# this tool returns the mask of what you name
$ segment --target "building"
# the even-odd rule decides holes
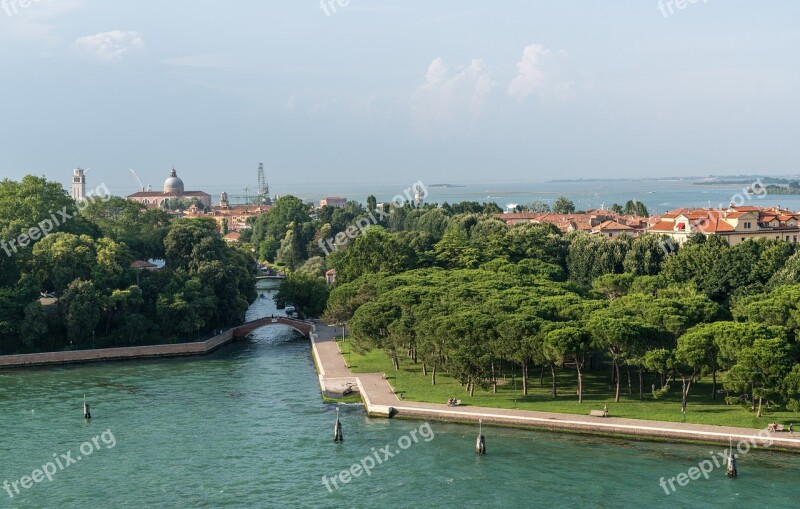
[[[343,208],[347,202],[347,198],[335,197],[324,197],[320,202],[320,208],[326,206],[326,205],[331,207],[338,208]]]
[[[86,176],[85,178],[86,171],[80,168],[73,169],[73,176],[71,186],[71,196],[73,200],[82,200],[86,199]]]
[[[244,229],[250,228],[250,219],[257,217],[265,213],[273,207],[270,205],[259,204],[241,205],[231,205],[228,198],[228,194],[224,192],[220,196],[220,204],[217,206],[213,206],[208,209],[200,209],[193,206],[183,212],[183,217],[211,217],[216,221],[221,232],[227,228],[227,232],[239,232]],[[225,240],[232,241],[232,237]],[[238,234],[235,239],[238,241]]]
[[[141,191],[128,196],[127,199],[141,203],[149,208],[162,208],[166,207],[167,201],[173,199],[191,200],[196,199],[202,204],[204,208],[211,208],[211,195],[201,191],[185,191],[184,183],[177,175],[177,171],[173,168],[164,183],[163,192],[151,191]]]
[[[503,221],[509,226],[528,223],[537,224],[552,224],[559,228],[562,232],[567,233],[574,231],[583,231],[590,234],[601,234],[610,238],[615,238],[623,234],[635,237],[646,230],[651,219],[637,216],[628,216],[605,210],[591,210],[585,213],[559,214],[548,212],[505,213],[496,215],[497,218]]]
[[[596,235],[601,235],[610,238],[616,238],[622,235],[627,235],[633,237],[637,236],[638,232],[633,228],[631,227],[613,220],[607,220],[592,228],[591,234]]]
[[[797,243],[800,235],[800,213],[784,210],[779,207],[765,208],[746,206],[737,207],[733,205],[727,209],[677,209],[657,218],[657,222],[647,229],[648,233],[668,235],[680,246],[692,235],[697,234],[722,236],[731,246],[750,239],[774,239]]]

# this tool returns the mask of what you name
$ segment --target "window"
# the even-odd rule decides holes
[[[797,243],[798,239],[798,237],[799,236],[795,235],[793,237],[793,242],[796,243]]]
[[[751,227],[751,222],[744,222],[744,228],[746,229],[750,229]]]

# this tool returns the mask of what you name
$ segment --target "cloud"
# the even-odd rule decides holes
[[[424,84],[416,90],[411,99],[412,113],[416,119],[431,124],[453,123],[479,117],[485,104],[496,84],[493,74],[482,59],[473,59],[469,65],[453,72],[442,58],[435,58],[428,67]]]
[[[91,58],[104,62],[110,62],[122,60],[127,54],[144,46],[144,42],[140,33],[132,31],[124,31],[116,30],[78,38],[74,43],[73,46],[77,51]]]
[[[576,95],[576,83],[567,80],[562,77],[562,61],[568,54],[563,51],[553,51],[539,44],[533,44],[524,48],[522,59],[516,64],[518,72],[517,76],[510,83],[508,90],[509,96],[519,101],[523,101],[532,95],[537,95],[542,99],[570,100]]]

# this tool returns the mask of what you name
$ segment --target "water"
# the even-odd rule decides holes
[[[615,203],[623,205],[629,200],[637,200],[645,204],[651,214],[662,214],[666,211],[684,207],[726,207],[731,203],[764,207],[780,205],[791,210],[800,210],[800,195],[778,195],[748,194],[743,192],[744,184],[706,186],[696,185],[692,181],[675,179],[655,180],[631,180],[588,182],[495,182],[468,183],[460,187],[443,188],[430,186],[437,183],[424,180],[429,193],[425,201],[429,203],[454,203],[463,201],[494,202],[504,209],[510,204],[530,204],[539,199],[551,205],[563,194],[575,203],[577,210],[608,208]],[[409,178],[407,182],[399,182],[395,184],[341,183],[322,184],[316,183],[301,183],[284,187],[279,190],[281,194],[293,194],[305,200],[317,203],[323,196],[341,196],[364,203],[370,194],[374,194],[379,202],[392,200],[394,196],[413,197],[413,191],[406,192],[416,180]]]
[[[0,482],[17,480],[61,454],[81,455],[80,445],[109,429],[117,445],[109,449],[103,441],[87,456],[12,498],[0,489],[0,507],[45,508],[240,507],[244,508],[443,507],[738,507],[797,508],[799,456],[752,453],[739,460],[740,478],[729,481],[721,468],[668,496],[658,484],[660,477],[670,478],[686,471],[722,448],[638,442],[485,427],[488,455],[479,458],[474,452],[475,427],[430,422],[433,438],[427,442],[423,421],[369,419],[359,405],[342,406],[345,444],[331,443],[336,406],[322,403],[307,341],[289,328],[274,326],[259,330],[249,341],[233,345],[204,358],[115,363],[0,373],[0,435],[2,442]],[[392,453],[398,450],[398,440],[416,430],[418,441],[371,471],[329,492],[323,483],[323,474],[330,478],[388,444]],[[258,299],[250,311],[253,317],[276,312],[271,299]],[[94,418],[86,425],[81,416],[83,394],[89,397]]]

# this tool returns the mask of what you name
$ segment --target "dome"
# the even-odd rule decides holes
[[[182,180],[178,177],[175,169],[173,168],[171,171],[169,178],[165,180],[164,187],[164,194],[170,194],[181,195],[184,191],[184,184]]]

